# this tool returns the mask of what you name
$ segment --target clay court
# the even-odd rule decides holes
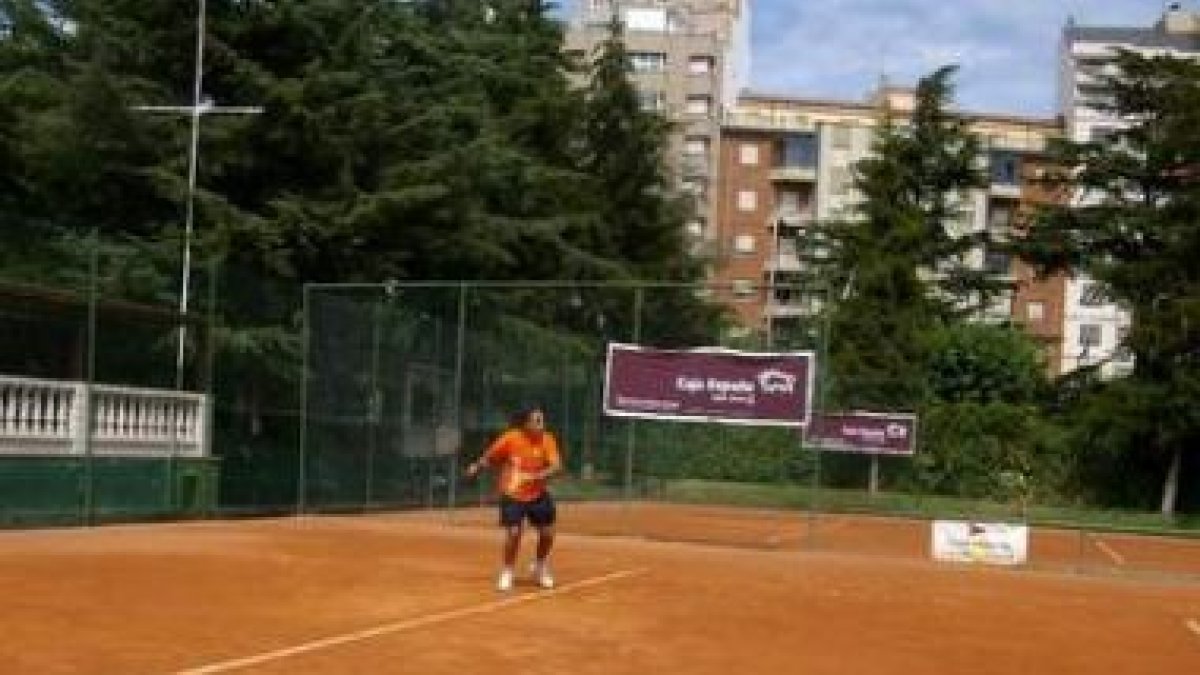
[[[556,560],[559,589],[546,593],[526,584],[506,596],[492,590],[497,540],[489,511],[228,521],[0,533],[0,590],[5,598],[3,671],[17,673],[811,673],[1183,673],[1200,669],[1200,541],[1035,531],[1030,565],[1019,570],[936,564],[926,559],[927,525],[916,521],[651,504],[564,504],[564,530]]]

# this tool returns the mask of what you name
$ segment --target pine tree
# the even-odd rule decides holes
[[[688,283],[698,282],[704,270],[688,251],[684,239],[684,227],[695,206],[680,195],[666,157],[670,124],[660,112],[644,110],[630,77],[631,65],[621,22],[615,18],[609,25],[609,34],[591,57],[582,132],[582,168],[588,174],[591,216],[578,236],[584,247],[598,257],[620,261],[623,266],[610,268],[608,277]],[[692,288],[657,289],[645,294],[643,335],[664,344],[712,341],[718,329],[715,310],[697,299]]]
[[[679,197],[665,158],[670,124],[659,112],[643,110],[636,90],[630,79],[631,63],[625,46],[622,23],[615,19],[609,25],[609,35],[598,47],[590,68],[583,133],[584,167],[593,180],[597,219],[593,224],[593,249],[628,262],[633,275],[638,277],[683,280],[694,278],[696,272],[685,254],[683,235],[687,207]]]
[[[1083,271],[1102,284],[1112,299],[1132,311],[1134,323],[1123,344],[1134,356],[1134,372],[1126,379],[1105,384],[1084,402],[1102,408],[1103,412],[1085,415],[1097,434],[1119,445],[1118,452],[1147,450],[1167,466],[1160,507],[1165,515],[1174,512],[1184,452],[1199,445],[1200,433],[1200,265],[1200,125],[1200,66],[1193,61],[1164,56],[1146,57],[1127,52],[1116,57],[1117,72],[1104,79],[1106,110],[1126,121],[1127,126],[1107,136],[1082,143],[1062,142],[1053,154],[1060,171],[1049,178],[1056,187],[1074,192],[1074,204],[1043,209],[1021,246],[1022,254],[1037,262],[1044,271]]]
[[[954,68],[946,67],[919,81],[916,107],[911,120],[897,120],[887,111],[874,141],[872,155],[855,166],[857,188],[862,198],[847,219],[818,224],[808,240],[798,242],[816,273],[811,280],[824,286],[833,336],[832,369],[835,373],[834,396],[841,404],[854,406],[913,407],[926,396],[923,372],[928,331],[984,307],[998,286],[968,265],[968,254],[980,245],[980,239],[964,231],[962,198],[985,183],[977,164],[979,144],[962,119],[949,112]]]

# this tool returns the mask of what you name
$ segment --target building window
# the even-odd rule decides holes
[[[1006,275],[1009,273],[1011,260],[1009,255],[1001,250],[989,249],[985,249],[984,256],[984,270],[987,274],[998,275]]]
[[[758,195],[756,191],[752,190],[739,190],[737,197],[737,204],[738,210],[745,212],[751,212],[756,211],[758,207],[757,200]]]
[[[1124,363],[1131,363],[1134,359],[1134,355],[1129,343],[1129,327],[1120,327],[1118,330],[1118,342],[1116,351],[1114,355],[1115,360]]]
[[[624,13],[624,22],[627,29],[633,31],[667,32],[668,26],[667,13],[665,9],[657,8],[646,8],[644,9],[627,9]]]
[[[742,300],[752,299],[756,293],[756,289],[753,281],[745,279],[735,279],[732,283],[732,293],[735,299]]]
[[[639,103],[642,110],[658,112],[665,109],[665,95],[663,91],[657,90],[638,90]]]
[[[1045,304],[1040,301],[1029,301],[1026,306],[1026,317],[1029,322],[1040,322],[1044,320],[1045,316]]]
[[[701,75],[711,73],[714,68],[714,60],[712,56],[704,55],[694,55],[689,58],[688,65],[688,71],[690,74]]]
[[[793,214],[800,214],[803,202],[801,193],[796,190],[783,189],[776,192],[776,201],[778,210],[782,213]]]
[[[751,235],[739,235],[735,237],[734,244],[734,249],[735,253],[745,255],[752,254],[755,252],[756,244],[755,238]]]
[[[684,148],[685,154],[694,157],[705,157],[708,155],[710,142],[708,136],[690,136],[685,139]]]
[[[991,179],[994,184],[1007,185],[1020,185],[1020,157],[1016,153],[1005,151],[995,151],[990,154],[990,167]]]
[[[779,163],[782,168],[814,168],[817,164],[817,145],[815,136],[811,134],[789,134],[783,138],[779,146]]]
[[[699,200],[704,200],[707,196],[707,188],[705,183],[700,180],[689,178],[681,182],[682,191],[687,194]]]
[[[847,150],[851,148],[852,140],[851,130],[849,126],[841,124],[831,126],[831,144],[833,148],[841,150]]]
[[[686,226],[686,231],[688,235],[694,238],[700,238],[703,236],[705,227],[703,221],[697,220],[692,220]]]
[[[739,160],[742,165],[752,166],[759,164],[759,148],[757,144],[749,143],[742,143],[739,148]]]
[[[1015,210],[1011,207],[1006,205],[995,203],[990,203],[988,209],[988,229],[991,234],[997,237],[1002,238],[1008,237],[1011,233],[1011,229],[1014,221]]]
[[[665,69],[667,61],[667,54],[660,52],[630,52],[629,57],[632,68],[635,72],[659,72]]]
[[[1079,339],[1079,347],[1086,349],[1100,345],[1102,337],[1102,326],[1097,324],[1083,324],[1080,326]]]
[[[1110,299],[1102,284],[1092,282],[1085,284],[1081,290],[1080,301],[1080,305],[1086,307],[1100,307],[1109,303]]]
[[[707,95],[689,95],[686,100],[686,113],[694,115],[702,115],[706,116],[711,113],[712,101],[711,97]]]

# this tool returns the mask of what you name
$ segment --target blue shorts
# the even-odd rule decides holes
[[[501,496],[499,504],[500,525],[507,528],[520,526],[526,520],[535,527],[548,527],[554,525],[556,520],[556,504],[548,492],[544,492],[541,496],[534,500],[529,502],[518,501],[506,495]]]

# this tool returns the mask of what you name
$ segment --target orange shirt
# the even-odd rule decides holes
[[[537,500],[546,491],[546,481],[542,479],[528,479],[525,475],[560,465],[561,461],[556,439],[550,432],[543,431],[535,435],[520,429],[510,429],[495,440],[484,454],[483,460],[491,466],[502,466],[500,492],[518,501],[527,502]]]

